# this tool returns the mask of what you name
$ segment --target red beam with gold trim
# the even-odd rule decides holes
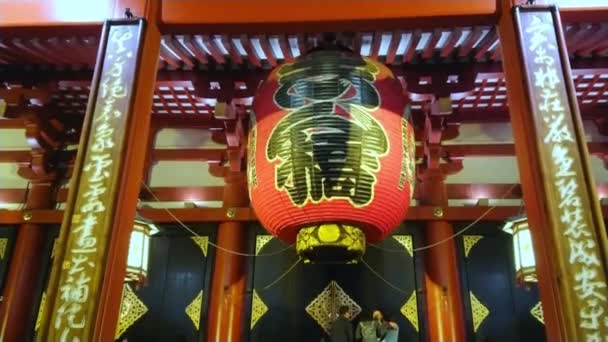
[[[455,207],[441,207],[442,217],[436,216],[437,207],[427,206],[416,206],[410,208],[405,221],[427,221],[431,220],[458,221],[464,222],[477,220],[483,213],[489,212],[483,217],[483,221],[503,221],[522,212],[520,206],[499,206],[494,208],[481,206]],[[235,217],[227,218],[225,208],[194,208],[172,209],[155,209],[147,208],[140,211],[141,215],[159,224],[172,224],[176,223],[173,215],[183,223],[221,222],[234,220],[254,222],[258,219],[252,209],[246,208],[235,208]],[[0,210],[0,224],[19,224],[27,222],[38,224],[56,224],[61,223],[64,214],[64,210],[32,210],[28,211],[8,210]],[[603,214],[608,218],[608,206],[602,206]],[[31,219],[27,220],[23,217],[25,213],[31,214]]]

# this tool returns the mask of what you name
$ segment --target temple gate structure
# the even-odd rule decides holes
[[[320,341],[326,338],[340,305],[350,305],[354,323],[376,308],[399,326],[399,341],[463,342],[468,341],[608,341],[608,245],[604,220],[608,203],[608,1],[420,0],[306,0],[90,0],[0,0],[0,341],[196,341],[217,342]],[[315,143],[341,145],[345,151],[324,151],[325,165],[315,159],[319,150],[299,150],[285,136],[309,118],[298,116],[310,107],[318,122],[304,124],[297,141],[303,145],[323,133],[330,138]],[[314,167],[329,169],[342,161],[328,158],[334,152],[368,162],[311,183]],[[330,59],[333,74],[306,58],[330,46],[342,49]],[[345,259],[309,251],[320,244],[350,252]],[[344,86],[343,92],[312,93],[329,82]],[[312,163],[298,170],[284,158],[296,156]],[[395,125],[388,127],[378,111],[389,113]],[[280,109],[293,119],[273,118]],[[369,203],[377,206],[357,218]],[[272,118],[272,128],[259,120]],[[389,173],[388,156],[395,162]]]

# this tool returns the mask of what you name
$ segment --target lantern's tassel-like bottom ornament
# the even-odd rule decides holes
[[[354,226],[342,224],[330,223],[332,224],[321,224],[300,229],[297,236],[296,247],[297,252],[304,262],[355,263],[364,255],[366,247],[366,242],[365,235],[362,230]]]

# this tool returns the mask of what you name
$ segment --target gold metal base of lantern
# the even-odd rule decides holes
[[[358,228],[350,225],[342,224],[322,224],[300,229],[297,236],[296,247],[297,252],[304,262],[325,263],[355,263],[364,255],[366,247],[366,241],[364,233]]]

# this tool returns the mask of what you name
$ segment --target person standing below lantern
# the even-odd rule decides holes
[[[332,342],[354,342],[354,338],[352,325],[350,321],[351,315],[349,306],[343,305],[339,307],[339,316],[334,322],[331,328],[330,335]]]
[[[366,342],[378,342],[381,335],[381,331],[379,330],[380,326],[379,322],[371,317],[370,318],[369,314],[357,324],[355,335],[357,341]]]
[[[384,335],[384,339],[380,340],[383,342],[398,342],[399,330],[399,326],[389,318],[390,317],[385,316],[383,322],[384,332],[383,337]]]
[[[372,317],[375,324],[378,338],[378,341],[387,342],[398,342],[398,332],[399,328],[397,324],[385,318],[382,311],[377,309],[373,311]]]

